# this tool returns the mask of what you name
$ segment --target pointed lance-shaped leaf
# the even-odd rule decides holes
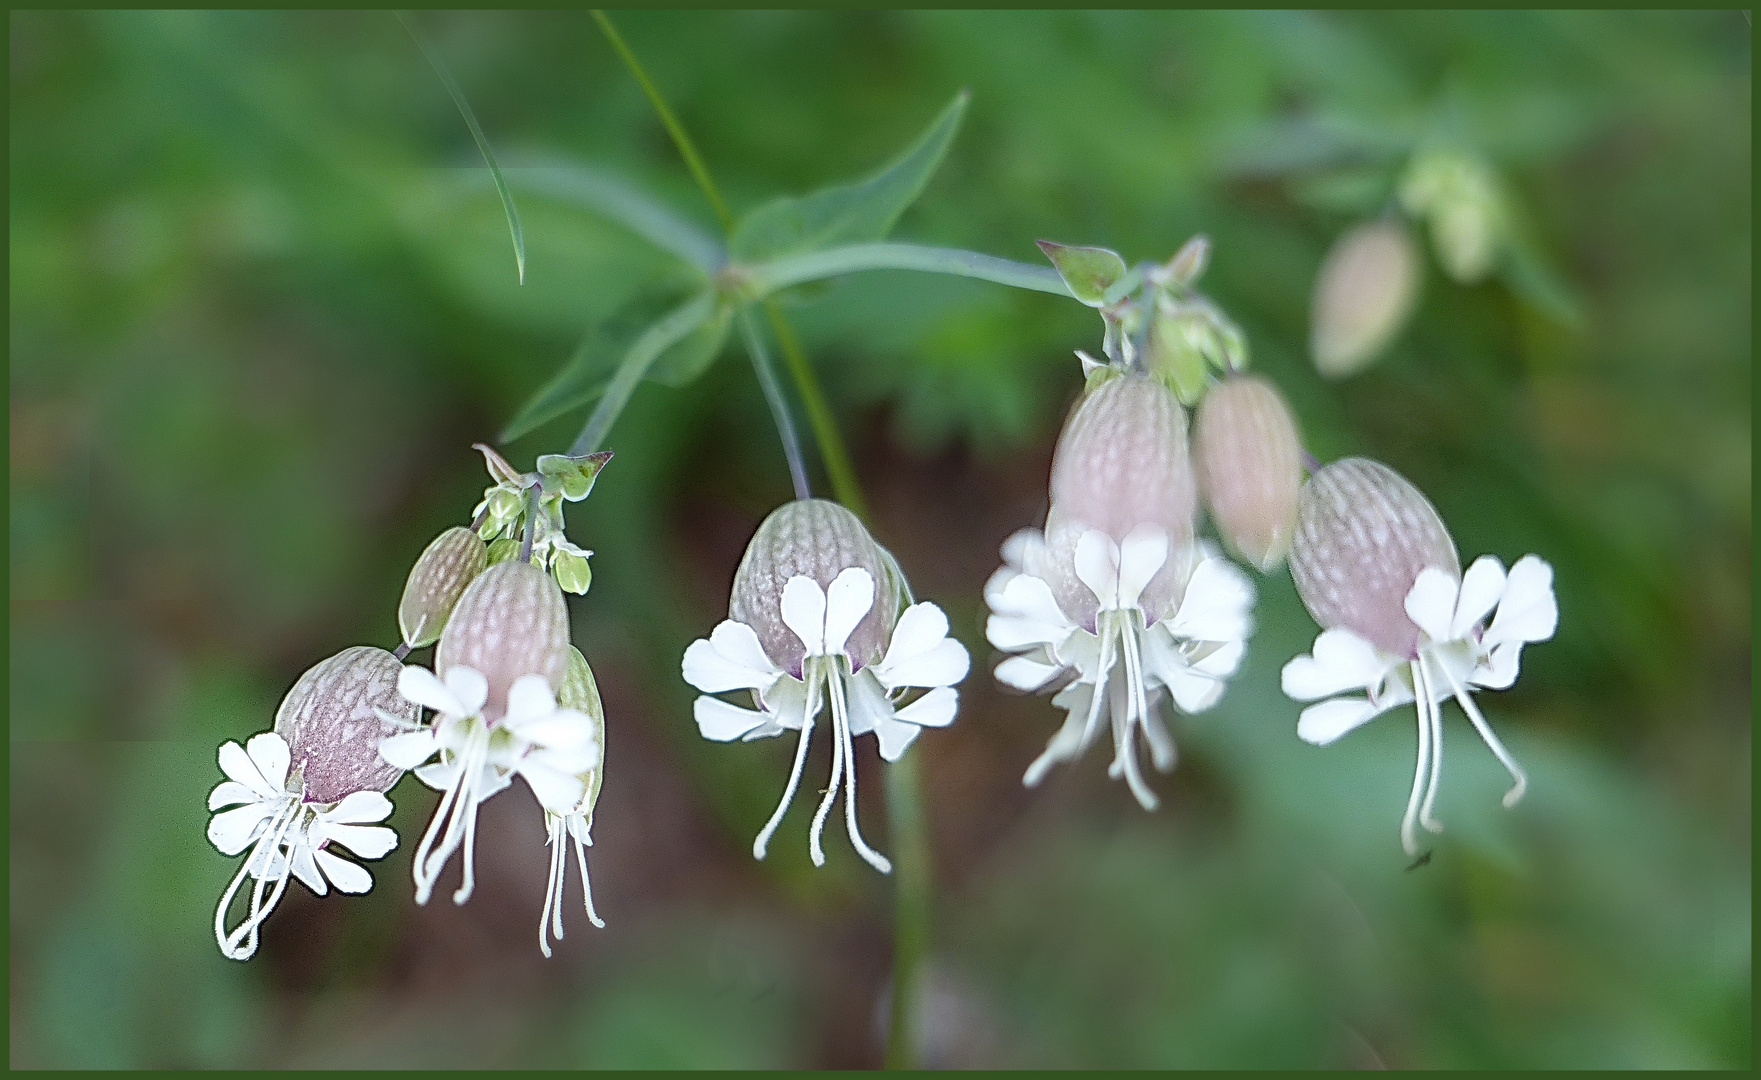
[[[612,451],[601,451],[592,454],[577,456],[558,454],[541,455],[536,461],[536,468],[543,481],[543,490],[546,497],[560,493],[566,501],[577,502],[585,499],[591,491],[600,472],[613,456]]]
[[[1109,290],[1127,274],[1127,265],[1119,253],[1104,248],[1061,244],[1039,239],[1036,243],[1052,263],[1074,298],[1086,306],[1101,308],[1107,303]]]
[[[842,245],[865,243],[884,239],[905,209],[913,203],[943,159],[957,131],[970,95],[963,90],[934,120],[916,142],[879,171],[857,182],[825,188],[803,196],[780,198],[755,209],[737,225],[729,248],[738,261],[754,262]]]

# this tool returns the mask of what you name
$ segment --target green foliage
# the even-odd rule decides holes
[[[804,196],[779,198],[757,208],[739,222],[729,246],[734,258],[744,261],[758,261],[838,246],[880,240],[889,233],[901,214],[915,201],[945,156],[963,117],[970,96],[963,90],[933,121],[918,140],[887,165],[862,181],[822,189]]]
[[[1126,275],[1127,268],[1123,258],[1116,252],[1103,248],[1060,244],[1040,239],[1037,244],[1052,262],[1074,297],[1080,302],[1091,307],[1103,307],[1109,300],[1108,292]]]

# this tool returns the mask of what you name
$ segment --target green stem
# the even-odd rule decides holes
[[[772,413],[780,437],[797,499],[808,499],[812,497],[801,447],[782,387],[778,380],[768,351],[748,309],[741,309],[738,318],[753,368]]]
[[[652,364],[670,347],[703,324],[714,309],[716,298],[712,293],[703,293],[677,308],[645,331],[631,347],[611,379],[598,403],[569,452],[571,456],[582,456],[597,451],[612,426]]]
[[[896,895],[892,1021],[885,1058],[888,1067],[914,1067],[918,1060],[916,1033],[913,1024],[922,967],[929,945],[930,858],[922,785],[915,757],[910,751],[886,770],[889,830],[895,851],[894,874]],[[842,440],[811,368],[783,313],[769,300],[763,304],[809,418],[837,499],[865,519],[866,504]],[[733,228],[732,216],[690,139],[648,75],[602,11],[592,12],[604,33],[649,98],[700,187],[730,234]],[[603,400],[596,416],[607,408]],[[623,396],[635,388],[633,381]]]
[[[1054,269],[963,250],[902,243],[883,242],[844,246],[785,257],[744,269],[750,286],[758,295],[765,296],[788,287],[853,272],[885,269],[930,272],[962,276],[1067,297],[1072,294]]]

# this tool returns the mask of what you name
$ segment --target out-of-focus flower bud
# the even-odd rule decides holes
[[[1456,546],[1434,506],[1414,485],[1382,463],[1362,458],[1347,458],[1325,466],[1304,485],[1299,501],[1297,531],[1290,555],[1290,569],[1300,598],[1322,629],[1346,628],[1391,655],[1409,659],[1416,657],[1420,631],[1408,613],[1405,602],[1421,572],[1433,567],[1459,583],[1462,577]]]
[[[1316,369],[1325,377],[1341,379],[1367,367],[1403,328],[1418,296],[1421,277],[1418,252],[1403,224],[1391,218],[1360,224],[1344,234],[1332,245],[1317,274],[1311,304],[1311,348]]]
[[[566,541],[553,541],[553,551],[551,569],[559,585],[564,591],[577,595],[583,595],[589,590],[592,578],[592,571],[587,552]]]
[[[1157,286],[1171,286],[1184,289],[1190,289],[1207,268],[1210,252],[1210,240],[1202,234],[1190,238],[1166,265],[1150,273],[1150,281]]]
[[[1222,537],[1237,554],[1264,572],[1282,562],[1293,538],[1302,477],[1301,444],[1294,417],[1280,392],[1267,380],[1253,375],[1236,375],[1212,388],[1197,408],[1194,425],[1193,449],[1199,488]]]
[[[555,580],[540,568],[516,558],[493,565],[475,578],[458,602],[441,637],[435,659],[435,673],[444,680],[452,667],[469,667],[487,680],[488,697],[481,714],[491,725],[505,714],[510,689],[521,676],[540,674],[551,688],[559,685],[568,670],[569,626],[566,602]]]
[[[1434,149],[1416,156],[1400,183],[1399,196],[1402,205],[1411,213],[1429,218],[1432,241],[1440,263],[1453,280],[1471,285],[1485,278],[1492,271],[1505,239],[1506,215],[1498,178],[1488,163],[1481,158],[1450,149]]]
[[[1214,304],[1199,295],[1177,298],[1163,292],[1157,296],[1144,367],[1171,387],[1182,404],[1193,405],[1203,396],[1214,372],[1231,372],[1247,366],[1248,350],[1244,333]]]
[[[769,658],[797,678],[801,678],[805,650],[801,638],[782,621],[781,597],[791,577],[806,576],[826,590],[841,571],[854,567],[867,571],[876,586],[875,602],[850,635],[845,649],[858,667],[879,661],[898,615],[900,600],[883,552],[856,515],[838,503],[811,498],[783,504],[770,514],[758,528],[735,574],[728,617],[752,627]]]
[[[278,709],[272,729],[288,744],[291,773],[303,776],[305,802],[329,804],[361,791],[384,792],[394,785],[403,771],[385,762],[378,751],[379,741],[403,730],[382,718],[379,711],[414,725],[420,710],[400,696],[396,687],[403,666],[388,650],[358,645],[348,648],[307,670],[291,688]]]
[[[399,625],[405,644],[412,648],[422,648],[438,640],[454,607],[468,585],[488,564],[488,555],[481,539],[469,528],[455,527],[447,530],[430,543],[412,568],[398,610]]]

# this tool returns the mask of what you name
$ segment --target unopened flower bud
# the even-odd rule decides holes
[[[575,710],[586,715],[592,722],[593,740],[599,761],[591,770],[586,782],[586,792],[581,805],[588,824],[591,824],[592,810],[597,798],[603,777],[605,730],[603,706],[593,673],[584,656],[577,648],[570,646],[567,671],[556,694],[556,703],[559,708]]]
[[[378,751],[380,740],[403,730],[382,718],[380,712],[416,724],[419,709],[398,694],[398,678],[404,666],[388,651],[374,647],[352,646],[312,667],[299,678],[283,700],[276,714],[273,730],[285,740],[289,750],[291,774],[304,776],[304,802],[332,804],[358,791],[388,791],[404,771],[385,762]]]
[[[438,640],[454,607],[468,585],[488,565],[485,545],[471,529],[455,526],[443,532],[424,550],[411,571],[398,610],[399,625],[405,643],[412,648],[422,648]]]
[[[1157,380],[1137,373],[1125,373],[1103,382],[1084,397],[1066,423],[1055,450],[1050,479],[1051,503],[1063,517],[1088,529],[1099,529],[1119,541],[1139,525],[1155,524],[1167,532],[1171,544],[1180,545],[1191,538],[1196,507],[1196,487],[1189,454],[1185,411],[1168,388]]]
[[[1222,537],[1238,555],[1265,572],[1282,562],[1293,537],[1302,476],[1301,445],[1296,423],[1282,395],[1268,380],[1252,375],[1236,375],[1213,387],[1197,408],[1192,445],[1200,490]]]
[[[487,566],[492,566],[516,557],[522,546],[522,540],[509,537],[504,537],[490,543],[487,547]]]
[[[1392,218],[1358,225],[1341,236],[1330,249],[1317,274],[1311,304],[1311,348],[1316,369],[1327,378],[1342,378],[1366,368],[1402,329],[1413,308],[1421,280],[1418,253],[1405,227]]]
[[[568,670],[569,624],[566,602],[555,580],[540,568],[516,558],[493,565],[475,578],[462,595],[441,637],[436,654],[435,671],[442,680],[453,666],[471,667],[487,680],[488,696],[482,715],[492,724],[505,713],[511,686],[522,676],[540,674],[552,688],[559,685]]]
[[[1399,190],[1400,201],[1411,214],[1428,216],[1434,248],[1442,267],[1455,280],[1468,285],[1483,279],[1493,268],[1505,234],[1505,210],[1497,176],[1483,159],[1451,149],[1433,149],[1417,156],[1402,179]]]
[[[1244,333],[1215,305],[1199,295],[1176,298],[1164,293],[1157,297],[1145,361],[1146,370],[1169,385],[1183,404],[1194,405],[1204,394],[1213,372],[1236,371],[1246,366],[1249,357]]]
[[[1325,466],[1304,485],[1299,501],[1297,531],[1290,555],[1291,576],[1305,605],[1322,629],[1347,628],[1387,653],[1406,658],[1415,657],[1420,631],[1407,612],[1406,600],[1422,570],[1436,568],[1459,583],[1460,563],[1454,542],[1432,503],[1414,485],[1382,463],[1362,458],[1347,458]]]
[[[785,670],[800,679],[805,651],[801,638],[782,621],[781,597],[791,577],[806,576],[826,590],[841,571],[854,567],[867,571],[877,588],[874,604],[849,636],[845,650],[858,668],[879,661],[898,614],[899,601],[884,554],[858,517],[844,506],[827,500],[809,499],[785,503],[770,514],[755,533],[735,574],[728,617],[752,627],[767,655]]]

